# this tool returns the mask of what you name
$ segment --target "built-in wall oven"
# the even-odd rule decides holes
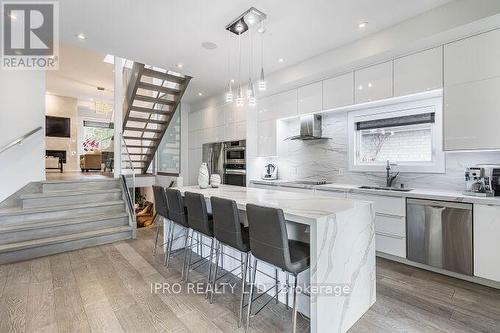
[[[223,182],[224,184],[240,186],[246,186],[246,140],[240,140],[238,141],[232,141],[224,143],[224,169]]]
[[[467,275],[473,275],[473,227],[472,204],[408,198],[407,203],[407,258],[412,261]]]
[[[202,161],[208,164],[209,174],[217,174],[221,175],[223,185],[224,184],[242,186],[246,186],[246,140],[241,140],[239,141],[222,142],[203,144],[202,150]]]

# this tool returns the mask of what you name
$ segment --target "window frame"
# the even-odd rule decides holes
[[[430,96],[418,96],[418,100],[414,97],[397,101],[397,102],[388,100],[371,106],[365,106],[359,109],[348,112],[348,167],[349,171],[358,172],[386,172],[386,164],[375,164],[371,165],[363,164],[358,164],[357,158],[358,132],[356,128],[356,123],[362,121],[390,118],[401,116],[434,112],[435,114],[435,121],[432,130],[432,162],[399,162],[391,161],[391,163],[396,163],[396,165],[391,167],[394,171],[405,173],[445,173],[445,153],[443,150],[443,136],[442,115],[443,105],[442,93],[434,94]]]

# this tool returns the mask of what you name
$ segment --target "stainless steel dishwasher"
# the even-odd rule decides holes
[[[467,275],[473,275],[473,239],[472,204],[407,198],[407,258],[412,261]]]

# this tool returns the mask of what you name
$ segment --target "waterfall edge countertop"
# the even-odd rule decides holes
[[[203,194],[207,200],[212,196],[235,200],[240,210],[245,210],[247,203],[282,209],[287,222],[309,225],[307,233],[310,245],[310,262],[308,290],[310,297],[306,297],[305,312],[310,314],[311,332],[347,332],[362,315],[376,302],[375,236],[374,211],[370,202],[347,199],[342,199],[306,193],[287,192],[271,189],[262,189],[222,185],[218,188],[201,189],[197,186],[188,186],[178,187],[182,194],[187,191]],[[299,301],[299,310],[303,303]]]
[[[217,188],[210,188],[202,189],[197,186],[188,186],[178,187],[182,194],[186,191],[203,194],[207,199],[213,196],[234,200],[240,210],[245,210],[247,203],[282,209],[286,220],[302,223],[309,224],[321,218],[332,216],[338,213],[358,207],[361,205],[368,205],[371,203],[363,201],[346,199],[337,199],[326,196],[323,197],[316,195],[304,193],[288,192],[273,190],[234,186],[228,185],[221,185]]]

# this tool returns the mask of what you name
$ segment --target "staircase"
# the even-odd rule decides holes
[[[133,238],[135,229],[126,208],[125,191],[120,181],[115,179],[107,179],[94,180],[60,181],[51,181],[39,182],[39,193],[21,194],[18,199],[19,206],[0,209],[0,264],[24,260],[47,255]]]
[[[142,175],[146,173],[152,161],[165,132],[173,116],[190,81],[191,77],[146,66],[140,63],[134,63],[131,72],[123,107],[124,109],[123,136],[127,152],[123,155],[129,155],[131,162],[130,168],[141,170]]]

